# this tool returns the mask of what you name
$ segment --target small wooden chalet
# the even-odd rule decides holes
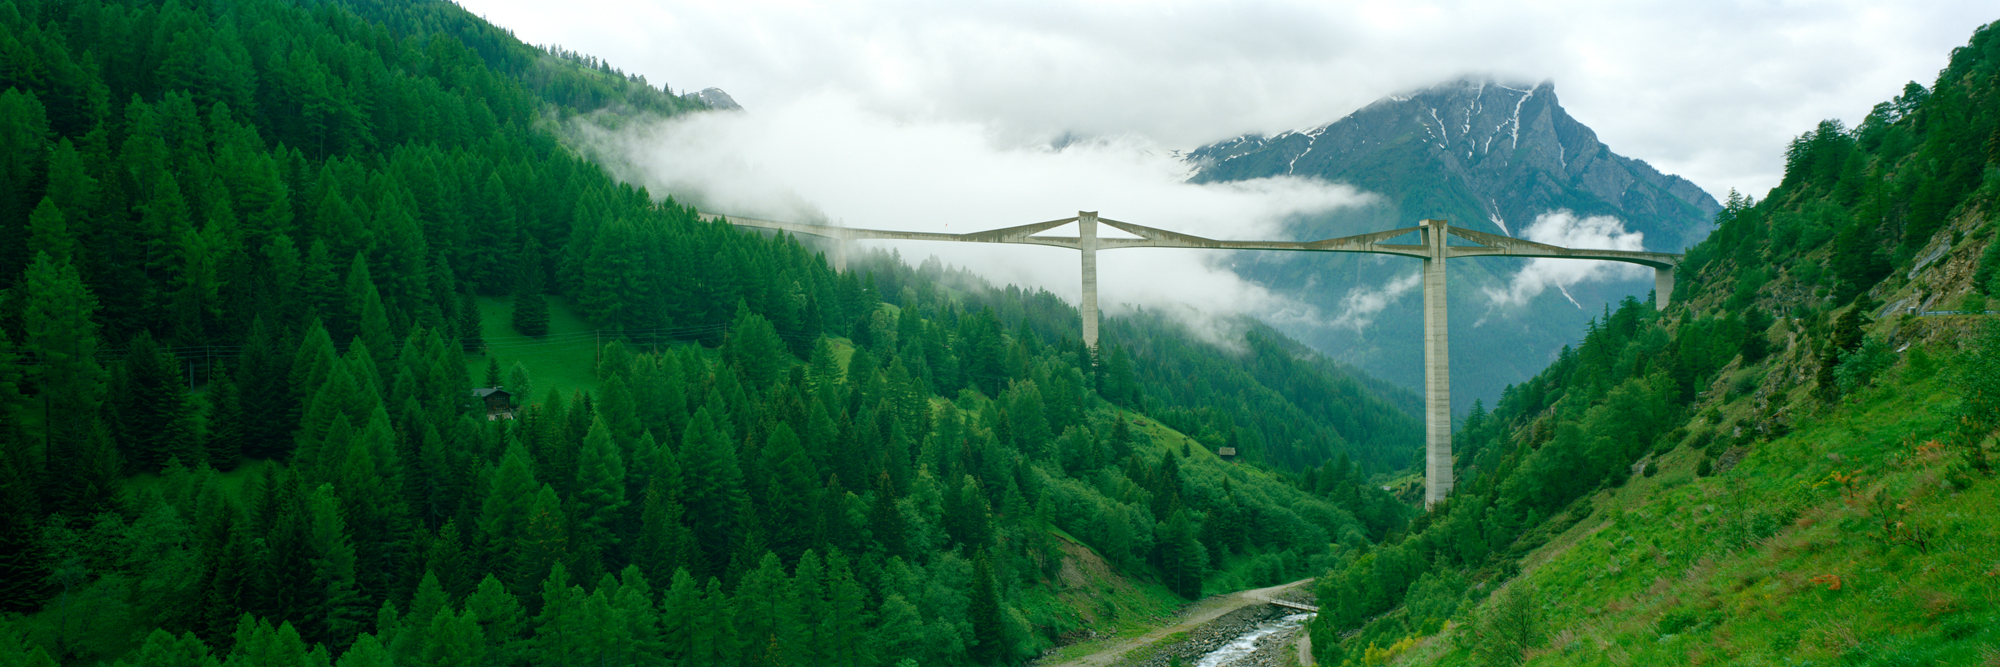
[[[1226,446],[1218,448],[1218,455],[1225,460],[1229,461],[1233,461],[1237,455],[1237,451],[1235,447]]]
[[[472,391],[473,396],[482,402],[486,411],[486,416],[489,421],[505,419],[510,420],[514,419],[514,407],[511,401],[511,394],[498,386],[493,387],[477,388]]]

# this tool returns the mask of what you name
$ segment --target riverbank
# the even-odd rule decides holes
[[[1266,603],[1273,598],[1313,603],[1308,585],[1313,580],[1307,579],[1278,586],[1243,591],[1206,598],[1183,609],[1170,623],[1136,638],[1087,642],[1064,652],[1073,657],[1046,659],[1032,663],[1038,667],[1151,667],[1168,665],[1176,655],[1187,665],[1193,665],[1203,655],[1256,628],[1259,623],[1283,617],[1290,612]],[[1299,631],[1278,632],[1260,642],[1254,656],[1236,664],[1274,666],[1292,664],[1285,659],[1286,649]],[[1074,649],[1084,649],[1080,655]]]

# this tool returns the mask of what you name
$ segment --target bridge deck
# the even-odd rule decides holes
[[[1279,607],[1301,611],[1317,613],[1319,611],[1318,607],[1301,603],[1283,600],[1271,599],[1266,601],[1270,604]]]

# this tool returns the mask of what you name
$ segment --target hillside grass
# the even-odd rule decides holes
[[[1659,457],[1659,473],[1585,499],[1593,513],[1523,560],[1523,576],[1506,584],[1531,594],[1541,615],[1541,645],[1528,653],[1530,665],[1728,664],[1733,665],[1868,664],[2000,664],[2000,482],[1967,469],[1962,453],[1947,444],[1957,400],[1943,378],[1899,376],[1806,418],[1790,434],[1730,452],[1728,437],[1710,445],[1724,462],[1740,454],[1740,462],[1717,475],[1697,477],[1694,470],[1706,452],[1683,445]],[[1462,625],[1403,655],[1398,664],[1479,664],[1468,650],[1472,634]],[[1793,409],[1813,410],[1802,398]]]
[[[476,386],[483,386],[489,355],[498,358],[503,383],[514,363],[520,363],[527,369],[532,385],[533,397],[517,396],[516,402],[540,401],[552,387],[567,397],[577,391],[595,392],[599,381],[596,375],[597,352],[599,345],[611,339],[595,336],[595,328],[574,311],[563,299],[547,297],[550,313],[549,332],[542,337],[528,337],[512,327],[512,300],[504,297],[479,297],[476,302],[480,311],[482,335],[486,343],[484,353],[467,353],[468,372]]]

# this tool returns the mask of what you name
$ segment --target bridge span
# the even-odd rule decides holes
[[[1445,499],[1453,488],[1445,260],[1458,258],[1497,256],[1615,261],[1654,268],[1656,308],[1664,309],[1671,301],[1676,268],[1685,257],[1678,254],[1602,249],[1574,249],[1450,226],[1446,220],[1426,219],[1418,226],[1315,241],[1219,240],[1103,218],[1096,212],[1079,212],[1076,217],[962,234],[882,230],[766,220],[724,215],[707,216],[738,226],[770,229],[834,239],[830,260],[836,270],[845,270],[848,243],[857,239],[1029,244],[1077,249],[1081,254],[1082,292],[1079,305],[1083,342],[1094,350],[1099,341],[1096,252],[1130,248],[1185,248],[1390,254],[1423,259],[1426,458],[1426,507]],[[1070,223],[1078,223],[1078,236],[1062,237],[1037,235]],[[1100,238],[1098,224],[1121,230],[1139,238]],[[1414,233],[1418,235],[1418,244],[1384,243]],[[1474,245],[1449,245],[1447,238],[1456,237]]]

